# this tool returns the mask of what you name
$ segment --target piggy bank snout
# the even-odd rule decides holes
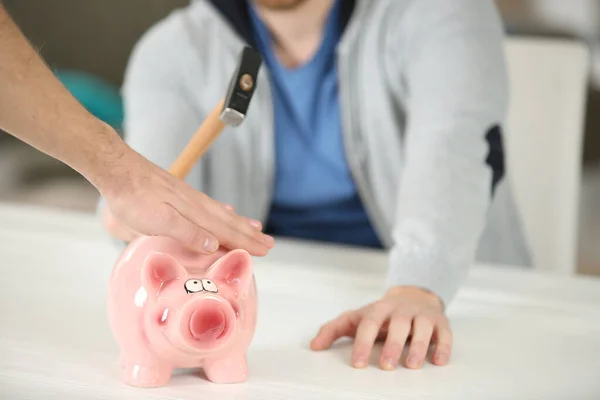
[[[225,330],[226,326],[226,322],[224,312],[218,309],[213,309],[209,310],[194,311],[191,316],[189,325],[192,336],[198,340],[210,340],[218,338]]]
[[[188,305],[188,316],[185,320],[186,330],[189,345],[199,350],[208,350],[219,347],[228,340],[235,328],[236,319],[232,306],[221,298],[210,296],[201,296],[193,301]]]

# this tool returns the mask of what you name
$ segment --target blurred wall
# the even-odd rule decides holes
[[[596,0],[495,0],[509,26],[523,30],[545,34],[558,33],[571,34],[591,40],[598,39],[598,34],[600,30],[599,20],[600,16],[600,3]]]
[[[150,26],[176,8],[189,4],[189,0],[4,0],[3,4],[32,43],[51,67],[80,70],[94,75],[117,87],[121,85],[125,66],[132,48],[139,38]],[[87,211],[93,211],[98,197],[97,191],[84,179],[70,168],[0,131],[0,201],[41,205]]]
[[[586,129],[584,141],[584,161],[586,165],[598,166],[600,162],[600,102],[600,0],[495,0],[502,15],[507,29],[510,33],[552,37],[568,37],[580,39],[586,43],[590,48],[592,59],[586,118]]]
[[[26,35],[40,51],[42,55],[51,66],[80,69],[94,74],[118,86],[122,81],[124,68],[132,48],[142,33],[158,20],[163,18],[174,9],[189,4],[189,0],[4,0],[5,6]]]

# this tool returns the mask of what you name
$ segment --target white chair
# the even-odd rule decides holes
[[[587,47],[577,41],[520,37],[509,37],[506,42],[510,84],[510,102],[506,132],[507,168],[512,180],[514,194],[519,208],[534,260],[534,268],[565,274],[576,273],[577,255],[578,219],[582,158],[582,141],[590,59]]]

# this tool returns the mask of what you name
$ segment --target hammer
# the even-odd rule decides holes
[[[247,45],[241,52],[237,66],[232,77],[225,97],[220,100],[197,130],[180,155],[170,167],[168,172],[181,179],[185,178],[193,166],[227,125],[237,128],[245,119],[249,105],[255,90],[259,70],[262,63],[262,59],[259,53]]]

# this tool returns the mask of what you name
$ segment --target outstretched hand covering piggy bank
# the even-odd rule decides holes
[[[143,387],[158,387],[168,383],[174,368],[203,368],[207,378],[211,381],[221,383],[244,382],[247,378],[246,352],[254,335],[256,320],[256,290],[250,255],[245,250],[220,251],[209,256],[191,251],[172,239],[164,237],[141,237],[132,242],[120,256],[113,269],[109,285],[108,298],[108,318],[111,329],[121,351],[120,363],[124,371],[124,380],[129,385]]]

